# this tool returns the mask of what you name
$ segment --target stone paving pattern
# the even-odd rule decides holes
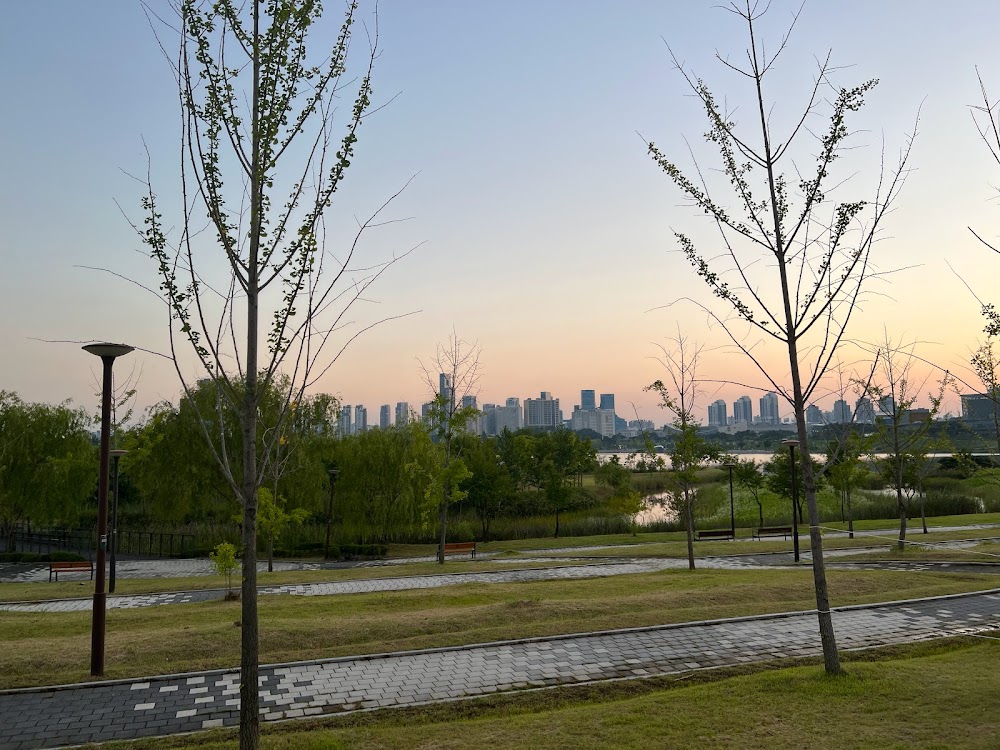
[[[814,612],[558,637],[417,652],[340,659],[260,668],[261,715],[265,721],[465,698],[518,689],[665,674],[779,658],[815,655],[821,651]],[[130,738],[150,737],[238,724],[239,672],[233,670],[150,678],[110,685],[94,684],[66,688],[0,692],[0,750],[24,750]],[[834,621],[840,648],[855,649],[1000,628],[1000,594],[992,592],[835,610]]]

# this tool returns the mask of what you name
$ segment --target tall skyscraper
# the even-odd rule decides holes
[[[543,391],[538,399],[526,399],[524,409],[524,426],[528,428],[548,428],[563,427],[562,411],[559,407],[559,399],[553,399],[550,392]]]
[[[410,411],[408,402],[402,401],[395,404],[395,426],[400,427],[406,425],[409,421],[409,411]]]
[[[891,419],[895,416],[896,409],[894,399],[892,395],[887,395],[880,398],[878,404],[880,417],[881,416]]]
[[[439,373],[439,388],[438,395],[442,396],[447,404],[453,404],[455,396],[451,376],[445,373]]]
[[[733,417],[734,423],[744,422],[751,425],[753,421],[752,408],[752,401],[748,396],[744,395],[735,401],[733,405]]]
[[[581,390],[581,397],[580,408],[583,410],[591,410],[596,408],[595,391],[593,390]]]
[[[379,423],[380,429],[388,429],[391,425],[391,408],[389,404],[383,404],[380,408],[380,421]]]
[[[352,433],[352,409],[351,405],[344,405],[341,409],[339,424],[339,432],[342,438],[348,436]]]
[[[852,420],[852,415],[851,408],[845,400],[841,399],[835,402],[833,408],[833,420],[837,423],[850,423]]]
[[[496,434],[502,433],[505,429],[514,432],[523,427],[522,410],[519,399],[511,397],[506,399],[505,406],[497,406],[495,410],[495,423]]]
[[[875,410],[871,401],[866,397],[862,397],[857,400],[855,407],[855,422],[859,424],[875,424]]]
[[[497,405],[490,403],[485,403],[482,408],[482,430],[484,435],[493,436],[498,434],[496,413]]]
[[[824,422],[822,411],[816,404],[810,404],[805,411],[806,424],[823,424]]]
[[[778,396],[773,391],[765,394],[759,399],[760,415],[760,424],[776,425],[780,423],[778,401]]]
[[[615,411],[615,398],[614,394],[608,394],[602,393],[600,396],[600,404],[599,408],[603,410],[608,410]]]
[[[714,426],[718,427],[727,425],[727,405],[724,400],[720,399],[710,404],[708,408],[708,422],[709,426]]]
[[[362,405],[356,405],[354,411],[354,425],[353,429],[354,433],[362,433],[367,431],[367,409]]]

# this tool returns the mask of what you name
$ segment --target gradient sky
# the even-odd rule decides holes
[[[685,135],[708,165],[712,156],[698,146],[704,119],[671,65],[662,37],[719,92],[738,98],[740,83],[712,59],[715,49],[737,56],[746,47],[741,28],[713,2],[521,0],[498,2],[382,0],[379,6],[382,54],[376,68],[376,99],[398,98],[367,124],[334,218],[367,214],[411,176],[420,173],[395,206],[394,216],[414,218],[378,236],[366,250],[378,256],[425,243],[386,275],[357,313],[359,323],[412,311],[422,312],[372,331],[352,346],[320,384],[347,403],[365,403],[374,422],[379,403],[427,400],[416,357],[425,357],[453,330],[482,346],[481,403],[552,391],[568,414],[583,388],[616,393],[619,415],[664,419],[641,388],[664,373],[653,357],[677,327],[709,347],[700,372],[704,378],[764,383],[692,305],[668,303],[688,295],[711,301],[676,249],[670,228],[690,230],[698,220],[646,155],[640,132],[686,164]],[[105,266],[153,286],[156,272],[115,203],[138,218],[141,187],[125,174],[145,172],[144,140],[149,146],[157,189],[166,196],[174,187],[178,117],[173,80],[137,1],[9,3],[0,26],[0,138],[4,155],[0,198],[0,386],[29,400],[95,402],[94,362],[76,346],[34,340],[119,340],[165,352],[164,312],[149,295],[120,280],[78,266]],[[921,341],[920,354],[952,369],[965,363],[982,327],[977,304],[946,261],[984,297],[990,296],[1000,261],[971,238],[967,224],[994,238],[1000,223],[994,198],[1000,171],[978,139],[967,106],[978,102],[975,65],[1000,96],[1000,65],[994,47],[1000,7],[994,0],[841,0],[808,2],[773,85],[779,118],[804,96],[815,57],[831,49],[842,85],[881,78],[857,124],[868,131],[849,163],[860,198],[877,176],[880,139],[895,153],[923,105],[912,174],[875,254],[879,269],[909,268],[876,285],[850,331],[855,339],[871,341],[883,335]],[[161,359],[135,354],[142,371],[139,404],[177,397],[177,376]],[[764,30],[772,42],[797,4],[776,0]],[[720,396],[731,403],[745,388],[708,385],[701,406]],[[783,379],[779,352],[764,355]],[[341,5],[327,1],[328,18],[337,23]]]

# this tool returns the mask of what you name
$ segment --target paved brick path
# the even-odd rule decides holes
[[[687,567],[686,559],[663,559],[631,560],[542,568],[379,578],[320,583],[273,585],[258,588],[261,595],[280,595],[319,596],[432,588],[465,583],[510,583],[528,581],[589,578],[660,571]],[[107,603],[108,609],[131,608],[187,603],[220,599],[225,593],[221,590],[208,590],[142,595],[108,596]],[[81,598],[38,602],[0,603],[0,611],[21,612],[64,612],[89,610],[92,606],[92,598]],[[717,561],[698,561],[708,566],[721,567],[744,567],[754,564],[721,558]]]
[[[412,705],[533,687],[664,674],[778,658],[814,655],[821,652],[814,613],[792,614],[558,637],[473,646],[262,667],[260,679],[261,712],[264,720],[295,718],[370,708]],[[238,723],[238,670],[158,677],[117,683],[0,693],[0,750],[48,748],[88,742],[166,735]],[[855,649],[1000,628],[1000,591],[836,609],[833,619],[841,648]]]

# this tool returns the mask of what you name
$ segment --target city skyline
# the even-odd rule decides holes
[[[683,158],[686,137],[697,147],[705,122],[670,63],[661,35],[721,93],[737,88],[711,56],[714,48],[738,55],[744,46],[739,29],[717,8],[688,3],[624,2],[611,11],[601,2],[580,2],[571,7],[513,1],[501,7],[445,2],[430,6],[387,0],[380,5],[381,56],[374,75],[379,104],[393,102],[367,123],[330,227],[354,224],[417,173],[391,218],[416,218],[386,226],[366,248],[376,260],[425,244],[370,292],[371,303],[358,307],[357,327],[399,314],[418,313],[376,327],[352,345],[315,386],[348,404],[426,400],[416,364],[453,330],[483,346],[484,380],[480,403],[549,392],[568,401],[582,379],[618,394],[617,413],[667,421],[643,387],[665,375],[654,356],[677,327],[707,347],[700,374],[710,380],[696,406],[700,420],[713,400],[732,402],[746,391],[754,404],[769,385],[684,296],[711,299],[678,251],[671,230],[698,223],[648,158],[638,132]],[[0,250],[8,264],[0,283],[0,349],[5,352],[1,386],[29,400],[93,405],[96,371],[79,350],[80,343],[101,338],[122,341],[162,354],[168,351],[162,307],[149,293],[121,278],[86,268],[106,268],[155,289],[155,271],[124,217],[140,215],[135,175],[149,167],[166,202],[175,191],[176,91],[140,5],[68,3],[55,15],[42,3],[21,3],[10,6],[0,36],[0,95],[20,106],[0,124],[0,136],[10,147],[0,194]],[[978,304],[941,258],[940,247],[949,247],[949,263],[986,299],[975,274],[997,263],[967,231],[969,225],[994,239],[996,166],[989,163],[967,114],[979,97],[975,69],[1000,89],[1000,68],[987,58],[1000,10],[993,2],[969,0],[965,12],[981,20],[956,35],[959,20],[925,23],[940,4],[915,1],[902,14],[888,3],[807,4],[786,53],[792,65],[779,74],[776,118],[785,114],[784,90],[797,103],[814,57],[832,48],[839,84],[881,78],[855,125],[872,136],[860,144],[858,197],[878,160],[881,133],[891,156],[923,106],[912,174],[873,258],[878,274],[850,331],[852,341],[872,343],[885,331],[924,342],[922,356],[953,372],[962,372],[981,329]],[[118,372],[140,371],[138,406],[177,399],[180,391],[172,363],[138,350]],[[512,295],[508,277],[528,272],[545,281],[544,290]],[[765,28],[771,39],[799,4],[778,1]],[[788,372],[780,351],[765,350],[760,360],[784,384]],[[180,368],[192,381],[203,375],[185,358]],[[948,393],[943,410],[960,413],[959,397]],[[859,362],[863,349],[847,347],[842,361]],[[588,79],[577,72],[591,66],[596,53],[603,61]]]

